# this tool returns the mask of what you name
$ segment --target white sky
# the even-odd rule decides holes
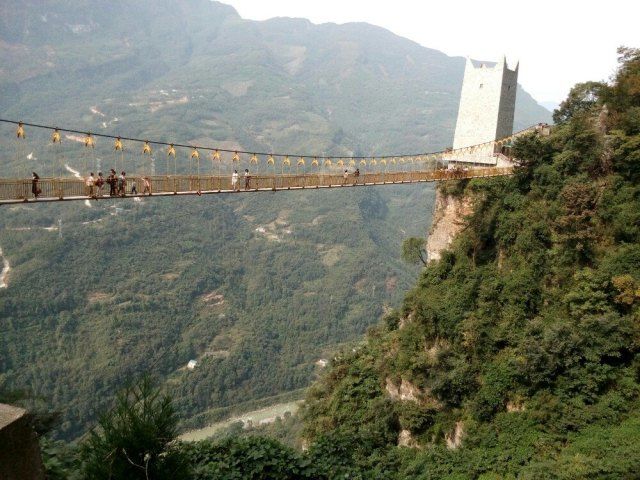
[[[520,60],[519,83],[540,102],[561,102],[575,83],[590,80],[607,80],[615,69],[617,46],[640,47],[640,0],[610,0],[604,1],[580,0],[439,0],[432,2],[423,0],[220,0],[234,6],[243,18],[262,20],[278,16],[309,18],[313,23],[363,21],[386,28],[399,35],[452,56],[470,56],[477,59],[496,60],[506,54],[509,62]]]

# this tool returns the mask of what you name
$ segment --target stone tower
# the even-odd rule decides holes
[[[453,146],[454,149],[461,148],[488,142],[512,135],[519,64],[513,70],[509,70],[505,57],[500,63],[480,62],[468,58],[466,64]]]

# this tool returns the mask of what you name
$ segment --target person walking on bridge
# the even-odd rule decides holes
[[[126,192],[126,175],[125,171],[122,171],[118,179],[118,195],[123,196],[125,196]]]
[[[249,190],[250,186],[250,178],[249,170],[247,169],[245,169],[244,174],[244,182],[245,182],[244,186],[245,190]]]
[[[233,191],[237,191],[238,190],[237,185],[238,187],[238,180],[239,176],[237,170],[234,170],[231,180],[232,185],[232,189]]]
[[[143,180],[143,184],[144,186],[143,191],[143,195],[148,193],[149,197],[151,194],[151,185],[149,177],[144,177]]]
[[[85,184],[87,188],[87,196],[92,197],[94,197],[94,191],[95,179],[94,174],[92,171],[85,181]]]
[[[359,178],[360,174],[359,168],[356,168],[355,172],[354,170],[354,185],[357,185],[358,183]]]
[[[32,172],[32,193],[36,199],[37,199],[39,195],[41,192],[41,190],[38,185],[39,180],[39,176],[36,172]]]
[[[109,184],[110,188],[110,195],[111,197],[116,196],[116,187],[117,183],[116,172],[114,169],[110,169],[110,174],[107,179],[107,183]]]
[[[103,188],[105,181],[102,172],[99,172],[95,183],[97,187],[97,190],[96,195],[101,197],[103,193]]]
[[[349,170],[345,169],[343,175],[343,185],[347,185],[346,184],[348,180],[348,171]]]

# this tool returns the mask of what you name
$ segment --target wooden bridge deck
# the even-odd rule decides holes
[[[145,176],[151,182],[151,197],[249,192],[272,192],[276,191],[387,185],[398,184],[408,184],[511,175],[512,168],[485,167],[465,169],[446,169],[415,171],[363,173],[357,178],[350,174],[346,180],[338,173],[329,173],[278,175],[251,175],[249,189],[244,189],[244,177],[239,177],[236,191],[232,188],[231,175],[199,175]],[[41,192],[37,199],[33,196],[31,179],[0,179],[0,205],[20,203],[111,199],[115,198],[123,199],[147,196],[142,194],[143,188],[142,175],[134,175],[127,178],[127,195],[113,197],[109,195],[109,187],[106,183],[100,192],[94,186],[94,196],[90,195],[84,180],[76,178],[41,178],[37,183]],[[130,195],[132,180],[136,181],[138,195]]]

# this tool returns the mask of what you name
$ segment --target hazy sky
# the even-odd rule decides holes
[[[397,34],[415,41],[424,46],[440,50],[451,56],[470,56],[477,59],[495,60],[506,54],[509,62],[520,60],[519,82],[540,102],[560,102],[576,82],[608,79],[616,67],[616,48],[621,45],[640,47],[640,0],[579,1],[567,0],[469,0],[440,0],[434,1],[420,0],[220,0],[224,3],[233,5],[244,18],[259,20],[280,16],[309,18],[313,23],[363,21],[386,28]]]

